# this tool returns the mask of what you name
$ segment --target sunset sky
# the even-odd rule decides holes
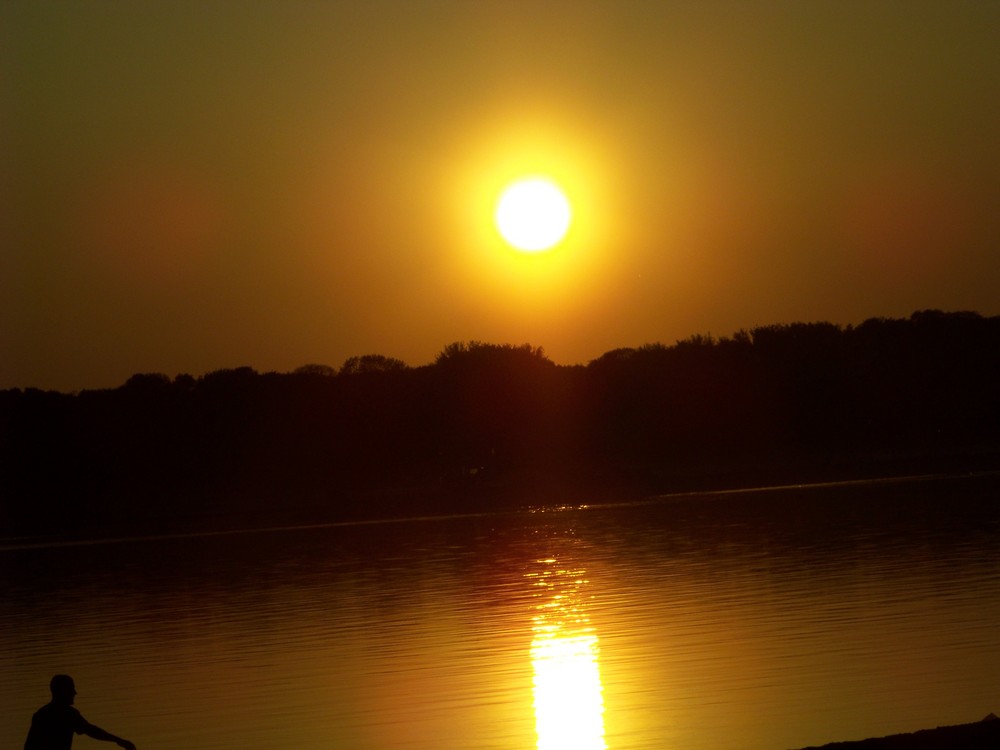
[[[0,6],[0,388],[32,386],[66,391],[119,386],[134,372],[191,373],[241,366],[281,371],[373,352],[424,365],[451,341],[533,344],[561,364],[585,363],[611,349],[782,322],[824,320],[845,325],[932,308],[1000,315],[1000,2],[949,0],[676,1],[664,0],[371,0],[343,2],[181,0],[5,0]],[[505,245],[492,225],[495,202],[506,182],[523,175],[546,175],[563,186],[574,220],[565,241],[549,252],[525,255]]]

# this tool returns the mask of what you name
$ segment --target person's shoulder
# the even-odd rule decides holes
[[[34,716],[39,717],[54,715],[58,714],[60,707],[56,704],[51,702],[42,706],[37,710],[35,711]]]
[[[67,715],[80,714],[79,710],[73,705],[62,703],[50,702],[38,710],[41,711],[47,711]]]
[[[79,710],[75,706],[53,703],[49,703],[44,705],[35,712],[34,717],[43,718],[56,718],[62,720],[69,720],[75,722],[83,719]]]

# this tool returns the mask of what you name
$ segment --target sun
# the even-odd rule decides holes
[[[526,252],[539,252],[552,248],[564,238],[570,226],[572,213],[569,201],[560,187],[550,179],[543,177],[526,177],[509,184],[502,192],[496,205],[495,220],[497,228],[504,240],[516,249]]]

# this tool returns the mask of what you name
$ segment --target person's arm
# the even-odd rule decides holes
[[[120,738],[92,724],[87,723],[84,729],[83,733],[92,738],[103,741],[113,742],[117,744],[125,750],[136,750],[135,746],[131,741]]]

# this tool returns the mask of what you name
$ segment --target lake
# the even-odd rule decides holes
[[[75,676],[83,716],[145,749],[264,750],[469,750],[709,749],[780,750],[973,721],[1000,709],[1000,477],[976,475],[668,497],[584,508],[568,501],[558,508],[389,522],[246,531],[218,534],[92,540],[77,545],[7,540],[0,546],[0,733],[6,746],[20,748],[33,711],[48,700],[48,679],[59,671]],[[77,746],[100,746],[84,737]]]

